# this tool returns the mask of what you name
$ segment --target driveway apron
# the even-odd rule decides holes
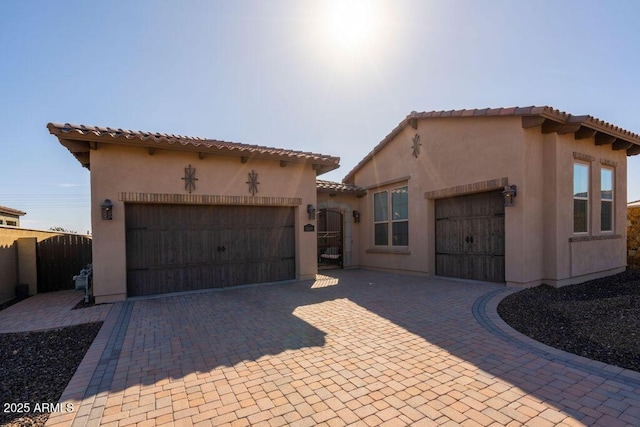
[[[528,339],[505,325],[496,314],[497,302],[515,290],[492,284],[410,276],[360,270],[334,270],[311,281],[246,287],[137,300],[114,304],[97,338],[60,400],[73,405],[73,412],[52,414],[47,425],[262,425],[336,425],[461,425],[465,426],[518,425],[552,426],[601,425],[607,426],[640,425],[640,374],[562,352]]]

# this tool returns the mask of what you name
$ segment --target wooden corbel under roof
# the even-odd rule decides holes
[[[53,123],[49,123],[47,127],[50,133],[56,136],[61,144],[67,148],[85,168],[90,169],[90,151],[99,149],[101,144],[114,144],[143,147],[152,155],[158,150],[191,151],[201,159],[210,156],[230,156],[240,158],[241,163],[245,163],[251,159],[266,159],[279,161],[281,166],[285,166],[290,163],[297,163],[310,164],[317,175],[323,174],[339,167],[340,158],[321,154],[269,147],[193,137],[160,133],[153,133],[92,126]]]
[[[588,115],[575,116],[549,107],[527,107],[523,110],[529,109],[529,115],[522,113],[522,128],[530,128],[540,126],[542,133],[574,134],[575,140],[594,138],[595,145],[611,145],[612,150],[626,150],[628,156],[640,154],[640,135],[628,131]]]

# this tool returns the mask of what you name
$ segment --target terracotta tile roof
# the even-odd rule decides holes
[[[19,216],[23,216],[27,213],[16,209],[15,209],[3,206],[0,206],[0,213],[11,215]]]
[[[406,127],[416,123],[417,120],[435,118],[482,117],[506,116],[539,117],[563,124],[578,125],[604,133],[609,134],[634,145],[633,149],[628,149],[628,155],[640,154],[640,135],[629,131],[589,115],[576,116],[559,110],[549,106],[529,106],[527,107],[493,108],[475,109],[445,110],[425,112],[412,112],[408,115],[345,176],[342,182],[352,182],[356,172],[362,168],[370,159]]]
[[[311,163],[318,166],[317,170],[322,173],[338,168],[340,158],[316,153],[217,140],[162,133],[158,133],[118,129],[114,128],[71,124],[49,123],[47,127],[50,133],[55,135],[59,138],[60,142],[76,154],[63,140],[70,139],[75,141],[100,142],[139,145],[152,148],[181,149],[204,153],[243,156],[250,158],[267,158],[285,161]],[[88,158],[86,162],[78,158],[84,166],[89,167]],[[77,152],[89,153],[89,145],[87,145],[86,150]],[[83,150],[76,145],[75,149]]]
[[[366,191],[364,188],[354,185],[322,180],[316,180],[317,190],[324,193],[350,193],[358,195],[365,195]]]

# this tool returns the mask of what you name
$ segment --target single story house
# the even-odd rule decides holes
[[[319,265],[332,263],[344,268],[361,267],[425,275],[436,275],[504,283],[514,286],[533,286],[543,283],[560,286],[623,271],[626,265],[626,156],[640,153],[640,136],[590,116],[575,116],[547,107],[508,108],[411,113],[339,183],[316,180],[316,176],[339,167],[339,158],[320,154],[164,134],[67,124],[48,124],[49,131],[91,172],[94,280],[96,302],[116,301],[132,296],[292,279],[313,279]]]
[[[22,211],[4,206],[0,206],[0,225],[4,225],[18,227],[20,226],[20,216],[26,215],[26,213]]]

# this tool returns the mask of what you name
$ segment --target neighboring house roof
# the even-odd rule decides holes
[[[349,184],[340,183],[329,181],[320,180],[316,180],[317,191],[323,193],[346,193],[355,194],[359,196],[363,196],[366,194],[366,190],[364,188]]]
[[[515,116],[522,116],[522,128],[528,128],[540,126],[542,133],[575,133],[575,139],[581,139],[595,137],[597,145],[611,144],[613,149],[625,149],[628,155],[640,154],[640,135],[626,130],[591,116],[587,115],[576,116],[547,106],[528,106],[530,107],[490,108],[480,109],[420,112],[412,112],[346,175],[342,182],[352,183],[356,173],[378,152],[383,148],[397,135],[408,126],[417,128],[417,121],[422,119],[441,118]]]
[[[22,216],[26,215],[26,212],[11,208],[2,206],[0,206],[0,214],[4,214],[18,216]]]
[[[49,123],[47,127],[50,133],[56,136],[59,140],[77,159],[85,167],[90,168],[90,151],[98,148],[98,143],[108,143],[147,147],[152,154],[155,149],[164,149],[181,150],[198,152],[201,159],[208,154],[234,156],[241,157],[243,161],[252,158],[280,160],[283,167],[287,162],[312,164],[318,174],[328,172],[339,167],[340,158],[321,154],[239,143],[178,135],[127,130],[103,127],[69,124]]]
[[[636,200],[628,203],[627,207],[630,208],[640,207],[640,200]]]

